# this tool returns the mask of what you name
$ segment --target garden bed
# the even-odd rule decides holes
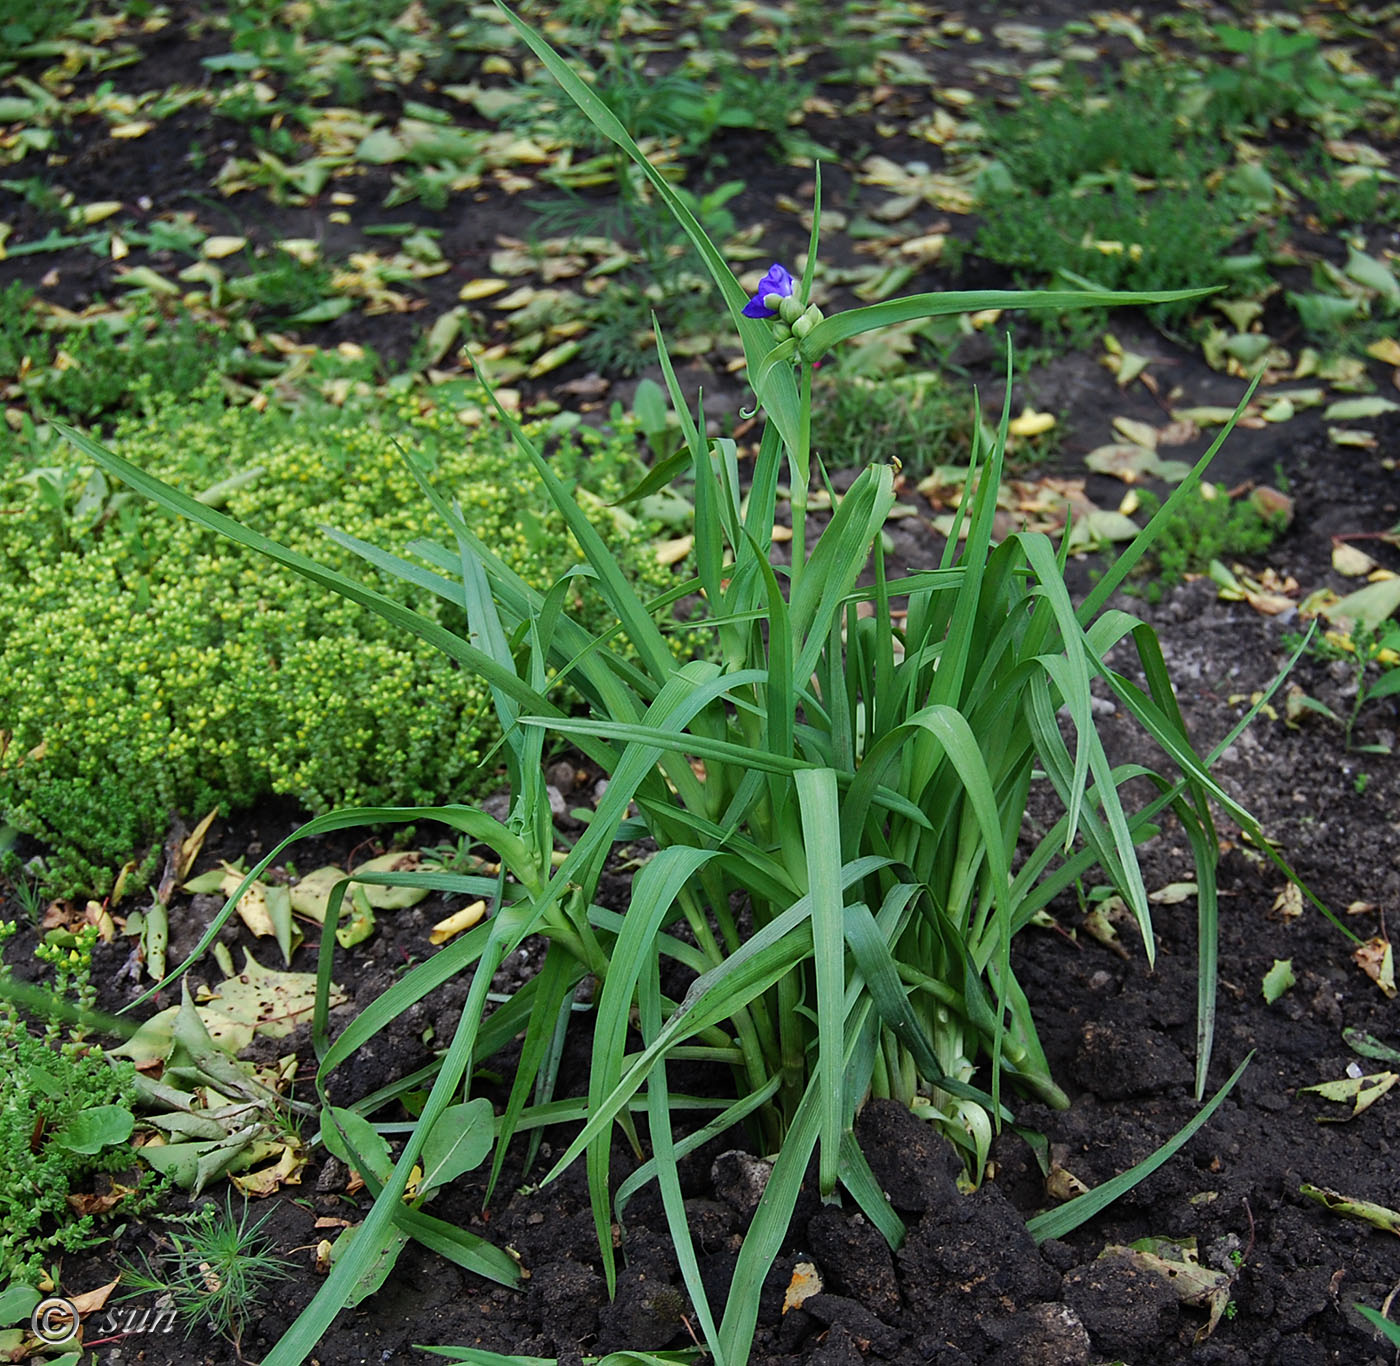
[[[1395,1095],[1360,1112],[1303,1089],[1392,1070],[1400,1057],[1351,1047],[1400,1047],[1394,1003],[1354,954],[1384,942],[1400,885],[1400,721],[1393,696],[1358,705],[1376,679],[1335,631],[1330,657],[1306,652],[1269,709],[1220,757],[1213,772],[1341,924],[1329,923],[1229,822],[1221,822],[1219,1011],[1209,1094],[1253,1053],[1236,1089],[1175,1158],[1074,1233],[1035,1246],[1027,1219],[1140,1163],[1195,1115],[1196,914],[1190,849],[1173,819],[1141,851],[1158,937],[1152,969],[1130,921],[1105,921],[1092,884],[1048,907],[1054,922],[1019,935],[1014,957],[1068,1110],[1014,1100],[1017,1124],[1045,1136],[1040,1153],[1008,1128],[995,1141],[990,1180],[964,1195],[953,1150],[933,1129],[889,1101],[867,1106],[856,1127],[874,1173],[909,1232],[895,1252],[859,1214],[820,1201],[813,1172],[767,1283],[750,1363],[1343,1363],[1386,1360],[1390,1351],[1354,1306],[1381,1307],[1400,1282],[1395,1235],[1334,1207],[1347,1200],[1394,1210]],[[45,305],[100,314],[122,288],[170,308],[168,283],[193,264],[216,268],[179,280],[200,322],[242,342],[214,366],[242,397],[291,398],[300,343],[373,349],[391,372],[412,367],[425,387],[469,373],[456,347],[468,341],[529,409],[578,411],[600,426],[649,371],[625,312],[581,315],[551,288],[585,299],[587,261],[528,243],[527,218],[567,204],[522,148],[492,143],[474,174],[410,155],[404,99],[448,110],[454,126],[495,134],[490,98],[524,70],[480,14],[453,46],[443,14],[400,26],[399,58],[440,41],[451,59],[384,68],[345,106],[381,115],[387,143],[367,124],[321,186],[291,178],[227,193],[252,168],[336,154],[324,125],[307,142],[293,112],[334,106],[305,68],[259,48],[239,15],[174,5],[92,40],[95,53],[129,50],[129,65],[86,59],[58,101],[16,121],[52,139],[10,167],[18,182],[55,166],[71,203],[16,203],[0,281],[30,285]],[[1247,286],[1235,280],[1214,334],[1177,319],[1113,316],[1070,339],[1011,322],[1031,365],[1011,408],[1054,415],[1053,439],[1025,437],[1006,499],[1010,525],[1070,481],[1076,518],[1121,511],[1167,460],[1194,461],[1245,390],[1244,361],[1268,360],[1263,386],[1210,473],[1239,504],[1262,485],[1286,495],[1292,519],[1269,544],[1175,585],[1141,575],[1114,602],[1157,627],[1191,737],[1202,754],[1223,738],[1292,653],[1312,592],[1356,588],[1340,546],[1372,554],[1371,572],[1400,571],[1400,418],[1391,285],[1356,259],[1395,269],[1400,237],[1383,199],[1340,219],[1274,169],[1273,205],[1252,228],[1287,231]],[[1082,21],[1077,6],[1015,5],[972,16],[888,17],[903,41],[824,51],[793,19],[814,85],[799,131],[835,155],[823,163],[827,313],[884,290],[889,264],[913,266],[898,289],[1008,288],[1027,275],[985,238],[958,151],[966,109],[999,110],[1053,56],[1096,78],[1130,59],[1197,61],[1244,73],[1237,138],[1299,164],[1326,141],[1370,148],[1335,164],[1398,173],[1396,112],[1381,98],[1396,78],[1396,7],[1347,16],[1322,5],[1280,18],[1279,32],[1319,34],[1367,74],[1365,126],[1346,122],[1359,85],[1327,84],[1306,45],[1293,58],[1210,45],[1207,20],[1246,32],[1239,13],[1161,3]],[[550,1185],[537,1184],[573,1134],[549,1129],[529,1172],[518,1139],[488,1205],[481,1171],[456,1179],[429,1210],[509,1251],[523,1273],[518,1291],[491,1285],[410,1242],[382,1290],[340,1315],[313,1355],[323,1363],[428,1360],[415,1343],[560,1359],[694,1346],[697,1328],[653,1186],[625,1208],[616,1298],[608,1300],[581,1163]],[[782,125],[728,127],[676,154],[698,184],[743,183],[713,214],[731,213],[736,267],[754,273],[804,250],[813,170]],[[260,1360],[319,1288],[318,1246],[370,1205],[344,1165],[317,1148],[299,1175],[256,1204],[293,1275],[251,1311],[242,1353]],[[683,1189],[706,1285],[721,1305],[763,1168],[755,1135],[736,1127],[681,1162]],[[436,950],[429,931],[463,901],[439,896],[377,917],[375,935],[335,954],[339,1028]],[[424,1065],[452,1034],[468,987],[454,980],[403,1015],[335,1075],[331,1098],[346,1104]],[[995,318],[875,358],[875,371],[936,378],[998,410],[1006,372]],[[748,436],[724,326],[679,289],[661,300],[667,335],[692,344],[681,378],[721,431]],[[954,439],[901,474],[900,517],[888,522],[892,573],[937,566],[950,495],[936,467],[965,458]],[[239,1357],[207,1329],[99,1334],[100,1310],[84,1331],[96,1361],[224,1365]],[[271,800],[215,821],[193,873],[266,853],[303,819],[293,803]],[[156,1214],[130,1219],[110,1242],[62,1259],[62,1292],[81,1295],[169,1245]],[[600,775],[575,752],[550,757],[560,847],[577,837]],[[123,973],[132,944],[120,935],[93,955],[100,1006],[116,1010],[139,994]],[[1161,761],[1105,694],[1094,711],[1114,763]],[[381,834],[355,830],[292,851],[297,869],[353,865]],[[171,963],[193,948],[222,899],[173,893]],[[60,417],[64,365],[51,356],[53,382],[7,375],[12,410]],[[107,80],[133,93],[176,81],[192,98],[165,112],[112,102]],[[1248,105],[1282,96],[1275,64],[1313,80],[1324,110]],[[587,1036],[574,1036],[560,1066],[560,1096],[587,1094]],[[635,864],[620,856],[600,883],[599,902],[625,911]],[[239,114],[234,79],[270,82],[276,116]],[[327,273],[286,271],[277,241],[313,241]],[[727,1074],[691,1063],[675,1089],[723,1095]],[[629,239],[632,260],[601,292],[641,289],[647,251]],[[510,1084],[506,1052],[474,1088],[502,1107]],[[533,939],[501,969],[503,991],[539,967]],[[220,938],[272,966],[277,950],[230,924]],[[1043,781],[1032,788],[1026,831],[1041,835],[1051,808]],[[305,1027],[261,1060],[297,1049],[303,1079],[316,1068]],[[663,27],[650,59],[658,79],[680,59]],[[21,976],[40,932],[31,925],[8,948]],[[406,244],[393,264],[347,258],[388,241]],[[1104,561],[1079,556],[1068,576],[1082,594]],[[774,46],[758,20],[733,20],[760,52]],[[1150,1237],[1176,1271],[1122,1248]],[[616,1182],[638,1163],[620,1139],[612,1152]],[[322,399],[353,378],[311,369]],[[1125,445],[1113,475],[1085,455]],[[584,189],[594,211],[616,210],[613,191]],[[493,306],[507,288],[531,294],[517,311]],[[934,426],[934,409],[910,402],[908,423]],[[961,243],[958,269],[927,243]],[[64,314],[48,312],[56,340],[72,335]],[[183,212],[199,231],[170,246]],[[1114,264],[1133,244],[1093,249]],[[81,205],[118,205],[83,224]],[[313,943],[292,964],[314,971]]]

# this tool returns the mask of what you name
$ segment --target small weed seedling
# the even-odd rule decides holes
[[[1314,655],[1325,660],[1345,662],[1351,673],[1351,681],[1355,691],[1350,711],[1343,717],[1313,697],[1297,696],[1295,705],[1318,713],[1343,726],[1347,750],[1354,752],[1388,754],[1392,750],[1386,745],[1353,745],[1353,735],[1362,710],[1368,703],[1400,694],[1400,621],[1391,619],[1373,628],[1357,622],[1349,634],[1332,630],[1314,636],[1309,648]],[[1369,774],[1357,775],[1356,790],[1360,795],[1369,781]]]
[[[135,1294],[168,1295],[188,1334],[203,1325],[230,1341],[242,1361],[242,1335],[276,1284],[291,1274],[286,1263],[272,1252],[271,1242],[262,1232],[270,1213],[250,1225],[246,1206],[236,1214],[230,1197],[222,1209],[208,1202],[187,1218],[184,1233],[168,1233],[169,1249],[138,1266],[128,1265],[123,1271],[123,1280]]]

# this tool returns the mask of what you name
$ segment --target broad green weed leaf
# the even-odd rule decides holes
[[[82,1154],[95,1154],[104,1148],[122,1143],[129,1139],[134,1127],[134,1118],[130,1111],[119,1105],[101,1105],[88,1108],[69,1118],[61,1128],[54,1133],[52,1141],[71,1152]]]
[[[494,1114],[490,1102],[482,1097],[446,1109],[424,1142],[421,1190],[431,1191],[476,1168],[490,1152],[494,1138]]]

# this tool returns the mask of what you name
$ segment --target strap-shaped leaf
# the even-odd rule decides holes
[[[820,1124],[819,1183],[823,1196],[832,1193],[838,1177],[844,1089],[844,949],[842,917],[841,846],[837,807],[836,773],[829,769],[806,769],[795,775],[811,907],[813,957],[815,974],[818,1049],[814,1068],[809,1069],[821,1084],[823,1099]]]
[[[589,1109],[598,1109],[620,1079],[631,1005],[640,983],[658,959],[655,939],[682,888],[717,851],[674,845],[657,853],[635,877],[628,912],[613,951],[597,1006],[589,1081]],[[615,1265],[612,1253],[609,1169],[611,1131],[602,1129],[587,1150],[588,1183],[610,1297],[615,1293]]]
[[[1151,1155],[1128,1170],[1057,1208],[1033,1217],[1026,1227],[1038,1244],[1053,1238],[1062,1238],[1138,1184],[1173,1156],[1209,1120],[1238,1081],[1254,1056],[1252,1050],[1207,1105],[1172,1137]]]
[[[1191,289],[1174,291],[1132,292],[1099,290],[955,291],[918,294],[845,311],[823,320],[804,338],[801,354],[816,359],[842,341],[885,326],[922,319],[986,310],[1037,309],[1070,310],[1082,308],[1179,302],[1211,294],[1214,289]]]

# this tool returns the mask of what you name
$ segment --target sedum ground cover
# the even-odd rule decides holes
[[[48,843],[54,879],[104,892],[124,861],[163,836],[169,816],[283,793],[313,811],[343,804],[427,801],[479,791],[493,776],[483,759],[496,736],[481,685],[352,606],[316,595],[295,579],[122,491],[55,443],[12,455],[0,478],[0,504],[8,514],[0,558],[0,608],[9,622],[0,702],[8,742],[0,766],[0,801],[11,823]],[[412,395],[365,413],[322,407],[296,415],[231,406],[211,390],[195,403],[159,400],[117,423],[112,444],[135,461],[275,538],[341,566],[355,558],[321,534],[325,524],[401,552],[425,527],[400,446],[459,500],[467,519],[527,580],[544,589],[576,562],[565,528],[493,426],[465,427],[445,392],[427,405]],[[596,500],[615,500],[636,474],[633,442],[581,428],[557,442],[555,468]],[[660,593],[672,576],[651,551],[656,524],[617,514],[602,519],[612,547],[644,593]],[[452,607],[439,603],[424,609],[454,626]]]

